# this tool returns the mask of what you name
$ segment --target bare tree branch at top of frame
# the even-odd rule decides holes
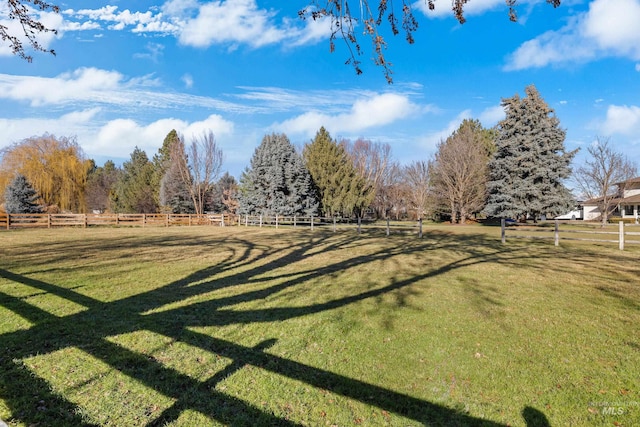
[[[419,25],[412,8],[413,2],[401,0],[399,7],[389,0],[323,0],[311,0],[309,5],[298,12],[299,17],[304,20],[309,19],[317,20],[322,19],[329,19],[331,28],[329,40],[331,53],[335,51],[335,43],[337,39],[342,39],[346,45],[350,55],[345,64],[353,66],[356,74],[362,74],[361,63],[358,58],[363,54],[363,50],[356,34],[360,31],[371,40],[374,64],[383,68],[385,77],[388,83],[393,83],[391,63],[386,60],[384,52],[387,48],[387,43],[380,31],[383,21],[387,21],[391,32],[394,36],[400,33],[401,28],[408,43],[412,45],[415,41],[413,35],[417,30]],[[465,5],[472,0],[450,0],[452,12],[461,25],[467,21],[464,14]],[[518,20],[516,10],[517,0],[505,0],[508,11],[509,19],[514,22]],[[434,10],[437,0],[423,0],[430,10]],[[555,8],[560,5],[561,0],[545,0]],[[441,4],[446,0],[440,0]]]
[[[40,0],[7,0],[5,12],[9,20],[18,22],[22,29],[23,34],[15,34],[6,26],[0,24],[0,37],[3,42],[8,42],[13,54],[17,55],[29,62],[32,62],[32,56],[26,53],[23,43],[24,38],[32,48],[37,51],[55,54],[54,49],[47,49],[42,46],[38,40],[38,36],[43,33],[50,33],[57,34],[57,30],[45,26],[36,16],[38,12],[49,12],[59,13],[59,6]]]

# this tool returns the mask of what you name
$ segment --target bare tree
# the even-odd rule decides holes
[[[451,136],[439,144],[433,167],[434,188],[437,197],[445,203],[451,214],[451,222],[464,224],[469,215],[479,211],[483,208],[486,201],[486,185],[488,177],[488,162],[489,158],[488,141],[491,137],[491,133],[483,129],[479,122],[474,120],[465,120]]]
[[[637,175],[637,165],[620,153],[615,151],[609,144],[609,138],[597,137],[594,143],[587,150],[590,156],[573,174],[578,187],[585,197],[597,202],[601,215],[602,226],[606,225],[609,215],[616,209],[615,199],[623,195],[618,192],[624,190],[624,182]]]
[[[189,190],[195,208],[196,214],[203,214],[207,195],[211,191],[215,181],[219,175],[223,159],[223,153],[221,148],[217,145],[213,131],[205,131],[200,138],[194,137],[190,146],[185,151],[184,140],[180,137],[182,143],[172,144],[172,161],[177,163],[181,178]]]
[[[18,22],[22,30],[25,39],[32,48],[37,51],[50,53],[55,55],[54,50],[44,48],[38,41],[38,36],[43,33],[50,33],[57,34],[57,30],[47,27],[35,17],[37,11],[50,11],[55,13],[59,12],[59,6],[40,0],[7,0],[5,12],[10,21]],[[4,42],[8,42],[13,54],[31,62],[33,56],[26,54],[23,44],[23,40],[22,36],[11,32],[10,28],[0,24],[0,37]]]
[[[431,185],[431,163],[424,161],[414,161],[403,168],[403,176],[406,188],[407,198],[412,210],[416,211],[416,219],[422,219],[427,211],[432,192]]]
[[[374,201],[376,194],[389,170],[392,161],[391,156],[391,148],[389,144],[383,143],[376,143],[361,138],[352,143],[348,142],[344,142],[347,153],[352,160],[357,173],[364,181],[363,197],[361,205],[359,208],[359,216],[362,217],[363,211],[370,204]]]
[[[373,206],[376,212],[378,217],[388,218],[394,207],[397,209],[402,197],[402,169],[397,161],[391,161],[381,177],[377,185],[375,197],[373,202]]]

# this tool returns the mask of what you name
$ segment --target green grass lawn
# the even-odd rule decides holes
[[[10,426],[97,425],[128,426],[158,425],[189,426],[220,425],[349,426],[353,425],[622,426],[640,425],[640,244],[619,251],[616,244],[604,244],[516,240],[500,243],[500,227],[424,225],[424,237],[363,233],[233,227],[115,228],[1,231],[0,236],[0,418]]]

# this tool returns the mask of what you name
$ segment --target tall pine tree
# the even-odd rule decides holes
[[[357,200],[361,197],[364,190],[364,184],[358,175],[352,162],[343,146],[334,141],[323,126],[311,142],[304,147],[303,154],[304,159],[320,198],[322,211],[326,216],[345,215],[350,216],[357,204]]]
[[[131,159],[123,164],[123,172],[120,176],[114,187],[113,201],[117,212],[132,213],[153,213],[157,211],[157,205],[154,195],[153,181],[154,167],[143,150],[135,147],[131,155]]]
[[[36,191],[28,181],[24,175],[18,174],[15,178],[5,190],[5,209],[7,213],[42,213],[42,208],[37,202],[39,197]]]
[[[306,215],[317,214],[318,202],[312,187],[311,177],[300,156],[285,134],[271,134],[264,137],[261,143],[257,148],[251,160],[251,168],[243,174],[241,182],[241,192],[239,200],[241,213],[272,215]]]
[[[485,211],[488,215],[505,218],[537,218],[542,215],[556,215],[568,210],[573,204],[573,197],[563,182],[571,173],[570,164],[577,151],[566,152],[564,147],[565,131],[559,127],[560,123],[554,112],[541,97],[534,85],[525,88],[526,97],[520,98],[517,94],[511,98],[503,99],[502,103],[507,117],[499,123],[496,150],[489,164],[490,174],[488,185],[488,199]]]

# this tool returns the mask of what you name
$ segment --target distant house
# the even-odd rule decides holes
[[[640,176],[626,181],[614,184],[618,186],[618,192],[611,202],[611,207],[615,207],[614,211],[609,215],[614,217],[629,218],[634,218],[638,222],[640,215]],[[599,205],[603,198],[595,198],[583,202],[583,214],[584,220],[597,220],[601,218],[601,212]]]

